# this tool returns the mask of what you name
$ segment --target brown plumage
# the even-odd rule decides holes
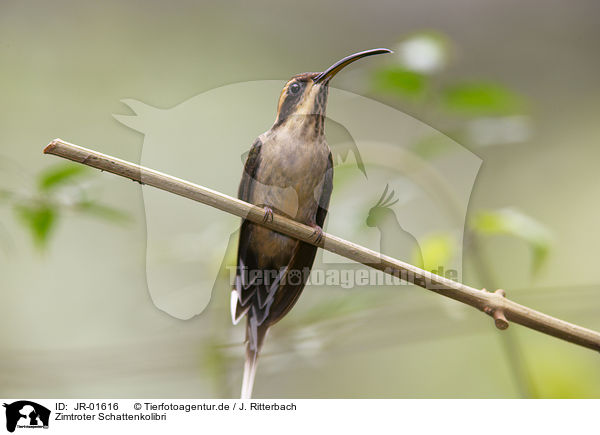
[[[355,54],[341,60],[322,73],[305,73],[294,76],[287,82],[279,98],[276,120],[272,128],[258,137],[248,154],[238,193],[240,199],[265,208],[265,219],[277,213],[314,227],[316,240],[320,238],[332,191],[333,169],[332,157],[324,136],[324,121],[329,81],[337,72],[350,63],[365,56],[390,52],[384,48]],[[305,285],[316,254],[316,247],[243,220],[240,232],[238,251],[237,273],[232,294],[232,318],[236,324],[245,313],[247,318],[246,339],[246,360],[242,390],[242,398],[251,397],[258,356],[269,328],[289,312],[298,299]]]

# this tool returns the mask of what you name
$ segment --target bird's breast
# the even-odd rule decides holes
[[[329,149],[322,135],[310,141],[284,131],[265,135],[261,151],[261,162],[257,172],[252,197],[253,203],[272,207],[303,223],[313,223],[322,191],[323,183],[327,169]]]

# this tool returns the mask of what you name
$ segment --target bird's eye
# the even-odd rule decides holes
[[[290,85],[289,90],[291,94],[298,94],[301,88],[300,84],[298,83],[294,83]]]

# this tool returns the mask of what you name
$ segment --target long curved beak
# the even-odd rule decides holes
[[[347,66],[357,60],[365,57],[373,55],[382,54],[393,53],[393,51],[385,48],[378,48],[364,51],[353,54],[342,59],[337,62],[324,71],[314,78],[314,82],[317,83],[323,82],[326,83],[340,71]]]

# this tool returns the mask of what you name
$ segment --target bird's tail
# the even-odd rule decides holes
[[[247,326],[246,343],[246,357],[243,376],[241,394],[241,399],[249,399],[252,397],[252,393],[257,366],[259,353],[268,329],[268,327],[263,327],[263,325],[256,326],[253,318],[249,318]]]
[[[258,352],[251,355],[247,353],[245,361],[241,393],[241,399],[249,399],[252,397],[252,393],[254,382],[257,366],[257,362]]]

